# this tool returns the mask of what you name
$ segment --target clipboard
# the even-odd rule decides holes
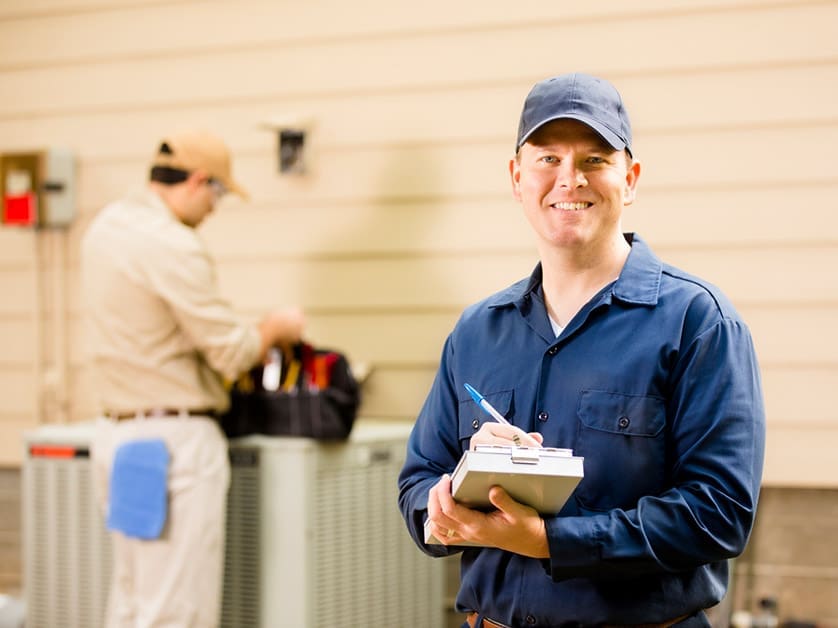
[[[503,487],[515,500],[528,505],[544,515],[554,515],[559,512],[584,475],[584,457],[573,456],[573,451],[569,449],[478,445],[475,449],[464,452],[452,475],[452,495],[457,502],[475,509],[492,509],[488,494],[490,487],[497,485]],[[429,519],[425,521],[425,544],[441,544],[430,531]]]

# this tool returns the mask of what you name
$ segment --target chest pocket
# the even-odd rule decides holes
[[[616,508],[633,508],[642,495],[657,494],[663,490],[665,477],[665,435],[666,414],[664,398],[593,390],[581,391],[577,410],[578,434],[575,450],[577,455],[585,456],[585,476],[577,489],[576,498],[581,508],[600,511]]]
[[[458,427],[460,444],[464,451],[469,448],[469,442],[471,438],[485,422],[497,422],[470,398],[460,399],[458,413]],[[512,423],[515,423],[511,414],[513,406],[513,390],[502,390],[504,391],[487,392],[481,391],[487,401],[502,415]]]

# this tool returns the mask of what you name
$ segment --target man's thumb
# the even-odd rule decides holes
[[[509,512],[510,508],[514,508],[515,502],[503,488],[499,486],[494,486],[490,488],[489,495],[489,500],[494,507],[503,512]]]

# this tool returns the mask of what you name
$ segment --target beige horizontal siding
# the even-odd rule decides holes
[[[0,352],[0,367],[16,367],[22,364],[29,364],[33,362],[37,338],[35,327],[30,316],[15,316],[8,314],[0,314],[0,338],[2,338],[2,352]]]
[[[36,420],[34,415],[36,394],[34,371],[34,365],[30,361],[28,365],[21,363],[11,368],[6,366],[0,367],[0,394],[3,400],[4,428],[7,420],[14,421],[14,417],[23,417],[27,422]]]
[[[68,110],[105,109],[130,102],[137,106],[199,102],[223,97],[226,102],[275,95],[355,93],[384,88],[401,89],[420,84],[441,86],[539,78],[566,68],[593,69],[605,75],[634,74],[640,69],[676,73],[711,67],[746,67],[835,58],[838,46],[832,26],[838,18],[838,6],[832,3],[800,3],[793,5],[769,5],[761,9],[651,15],[645,18],[627,19],[625,9],[607,20],[537,22],[544,9],[528,15],[528,24],[483,29],[425,30],[338,39],[303,39],[291,45],[271,43],[258,47],[204,44],[202,25],[216,22],[212,11],[184,12],[193,27],[184,30],[174,21],[178,41],[191,34],[195,43],[178,55],[162,54],[144,57],[118,57],[121,38],[114,37],[110,49],[98,51],[97,62],[40,66],[0,74],[0,92],[20,94],[18,99],[0,101],[0,115]],[[142,28],[141,17],[129,14],[117,16],[122,28],[104,25],[103,31],[115,33]],[[237,15],[250,14],[252,20],[267,20],[270,16],[240,9]],[[245,43],[249,41],[250,29],[234,29]],[[277,18],[284,16],[280,6],[265,4]],[[15,20],[2,23],[3,30],[14,31]],[[606,32],[608,45],[591,45],[600,41]],[[166,30],[159,30],[156,40],[165,39]],[[68,55],[74,48],[57,46]],[[525,67],[515,50],[526,56]],[[561,50],[561,64],[557,63],[556,51]],[[101,89],[116,84],[120,89]],[[96,14],[86,18],[96,22]],[[316,23],[323,22],[322,11]]]
[[[17,21],[30,18],[47,19],[57,16],[72,15],[82,15],[104,10],[111,10],[115,8],[136,8],[144,6],[152,6],[156,4],[173,4],[183,0],[168,0],[164,2],[160,0],[28,0],[20,1],[16,0],[0,4],[0,19]]]
[[[838,429],[834,424],[829,426],[813,426],[797,427],[793,425],[772,426],[768,436],[766,450],[766,462],[763,483],[772,486],[834,488],[836,484],[834,450],[838,434]],[[834,382],[831,390],[835,389]]]
[[[291,97],[267,94],[261,98],[216,104],[204,101],[187,105],[190,124],[209,127],[234,141],[237,154],[273,150],[273,135],[258,126],[276,117],[296,115],[314,119],[315,139],[326,148],[415,143],[453,143],[457,141],[496,140],[510,150],[518,112],[530,82],[520,79],[513,81],[496,81],[494,85],[455,85],[439,88],[429,84],[396,91],[374,88],[360,94]],[[756,128],[836,122],[832,82],[838,67],[838,60],[731,70],[712,68],[680,76],[664,73],[619,77],[620,88],[631,108],[635,133],[640,142],[653,135],[703,132],[709,129]],[[185,108],[169,105],[152,109],[128,100],[115,111],[57,111],[53,114],[0,116],[0,135],[7,146],[25,147],[55,145],[75,145],[83,161],[146,161],[152,148],[152,140],[161,132],[184,124]],[[777,87],[777,72],[783,72],[783,89]]]
[[[813,427],[838,431],[838,411],[830,397],[831,391],[838,390],[838,366],[834,363],[825,365],[811,365],[803,367],[780,365],[763,367],[763,378],[766,390],[766,406],[770,415],[769,422],[773,425],[781,425],[786,429],[798,427],[803,430]]]
[[[16,269],[0,267],[0,284],[3,296],[0,300],[0,317],[9,315],[14,317],[29,316],[31,322],[37,309],[39,279],[34,267]]]
[[[25,431],[37,428],[38,423],[34,416],[34,412],[29,411],[25,413],[19,412],[8,412],[4,410],[0,415],[0,423],[3,427],[3,433],[10,436],[0,439],[0,467],[19,467],[23,457],[23,441],[22,436]]]
[[[7,227],[0,229],[0,268],[17,267],[25,267],[32,264],[36,247],[35,237],[32,231],[28,229]]]
[[[419,31],[467,30],[516,24],[531,25],[536,19],[555,21],[566,27],[586,22],[629,18],[694,15],[703,12],[741,10],[749,5],[765,5],[764,0],[739,0],[737,9],[720,0],[690,0],[675,6],[665,0],[637,0],[628,12],[621,0],[609,0],[590,5],[563,2],[546,4],[537,0],[518,2],[513,13],[505,6],[472,0],[455,4],[439,0],[413,5],[390,4],[371,0],[354,3],[350,12],[340,0],[321,1],[305,5],[295,5],[291,11],[282,11],[280,23],[276,23],[277,7],[269,1],[247,3],[247,10],[224,3],[148,0],[87,1],[77,0],[32,0],[25,3],[0,5],[0,17],[16,21],[16,30],[9,42],[10,54],[4,59],[5,65],[14,66],[98,59],[118,51],[119,56],[174,54],[199,49],[292,45],[301,41],[361,37],[380,33],[403,34]],[[177,28],[187,14],[196,23],[203,17],[199,30],[184,33]],[[69,55],[63,56],[37,42],[61,40]],[[125,29],[128,19],[135,25],[134,29]],[[148,33],[161,33],[159,37],[148,38]],[[96,20],[89,19],[91,11],[96,11]]]

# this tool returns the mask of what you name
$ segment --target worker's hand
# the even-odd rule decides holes
[[[533,558],[550,558],[545,521],[535,509],[516,501],[501,486],[493,486],[489,493],[489,500],[497,510],[485,514],[486,520],[484,533],[493,543],[495,547]]]
[[[488,421],[483,423],[478,431],[474,433],[470,440],[470,449],[475,449],[476,445],[495,445],[514,446],[541,447],[543,442],[543,435],[537,432],[527,433],[515,426],[507,425],[493,421]]]
[[[259,325],[259,329],[262,341],[262,354],[263,358],[270,347],[281,345],[292,345],[300,341],[305,325],[305,319],[302,309],[296,307],[273,309],[263,318]]]
[[[494,547],[533,558],[549,558],[549,549],[544,521],[535,510],[514,500],[499,485],[490,488],[489,499],[496,509],[487,513],[458,504],[451,496],[451,478],[446,474],[429,490],[428,507],[428,516],[432,524],[431,532],[444,545],[456,545],[471,542],[484,546]]]
[[[456,516],[456,510],[461,508],[467,510],[465,506],[459,506],[453,499],[451,492],[451,477],[446,473],[429,491],[428,502],[428,518],[432,524],[431,531],[440,542],[445,545],[454,544],[453,539],[455,535],[454,526],[458,525],[458,520],[452,517]]]

